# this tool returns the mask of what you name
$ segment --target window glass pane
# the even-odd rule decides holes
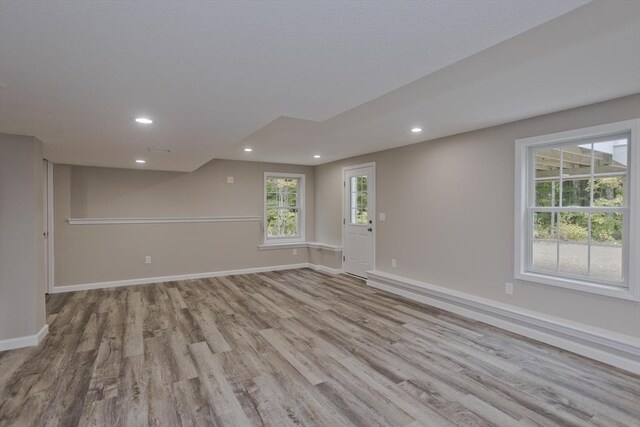
[[[546,207],[555,207],[559,206],[559,198],[560,194],[559,187],[559,180],[544,180],[542,181],[537,181],[535,186],[536,190],[536,195],[535,206]]]
[[[272,192],[268,192],[267,195],[267,206],[270,207],[275,207],[277,204],[277,197],[275,192],[271,193]]]
[[[557,241],[539,240],[535,240],[533,243],[533,268],[537,270],[556,271],[557,269]]]
[[[266,179],[266,188],[267,192],[266,196],[267,212],[267,238],[295,238],[300,236],[299,230],[298,193],[298,186],[301,181],[297,178],[283,178],[271,177]]]
[[[581,212],[559,213],[560,220],[559,225],[559,264],[558,271],[576,275],[582,275],[586,276],[588,273],[588,214]]]
[[[368,188],[367,175],[363,176],[355,176],[350,178],[350,223],[352,224],[363,225],[368,223],[368,215],[367,211],[368,207],[368,199],[367,186]]]
[[[591,276],[597,278],[603,279],[614,282],[619,282],[623,280],[622,256],[623,252],[623,235],[624,213],[603,213],[601,214],[592,214],[591,219]]]
[[[569,241],[565,242],[559,242],[559,258],[558,271],[564,273],[581,276],[587,276],[588,272],[588,245]]]
[[[358,183],[358,190],[361,191],[367,191],[367,176],[362,176],[358,177],[359,182]]]
[[[559,239],[563,241],[584,242],[588,242],[588,215],[583,212],[564,212],[559,214],[560,219],[559,228]]]
[[[358,197],[358,184],[357,177],[350,177],[350,213],[351,211],[350,220],[350,224],[357,224]]]
[[[288,206],[292,207],[296,207],[298,198],[297,200],[298,188],[297,190],[298,183],[296,180],[287,190],[287,196]]]
[[[268,237],[277,238],[290,238],[299,237],[298,226],[298,209],[289,209],[275,208],[273,209],[267,209],[267,233]]]
[[[537,178],[559,177],[560,163],[560,149],[558,148],[543,147],[543,148],[534,149],[533,151],[535,158],[536,179]]]
[[[359,209],[366,209],[367,205],[367,193],[365,192],[359,192],[357,196],[358,206]]]
[[[614,213],[591,214],[591,236],[592,244],[611,244],[621,246],[623,242],[623,213],[616,212]]]
[[[591,245],[591,277],[607,280],[611,282],[621,282],[624,280],[622,272],[622,246]]]
[[[562,206],[567,207],[577,206],[582,207],[590,205],[590,192],[589,179],[582,179],[578,180],[563,180],[562,185]]]
[[[361,209],[358,213],[358,223],[361,224],[367,224],[368,222],[368,213],[366,209]]]
[[[594,185],[593,206],[614,207],[624,206],[624,188],[625,176],[615,176],[613,177],[602,177],[594,179]]]
[[[534,233],[534,239],[551,240],[556,240],[557,236],[557,214],[549,212],[534,212],[534,225],[533,229]]]
[[[605,173],[625,173],[627,168],[628,144],[628,136],[618,136],[609,141],[599,142],[594,144],[594,174]]]
[[[589,143],[585,144],[562,146],[563,168],[563,177],[569,177],[577,175],[584,175],[589,176],[591,173],[592,151],[592,144]]]
[[[557,267],[557,214],[548,212],[536,212],[534,215],[534,225],[533,230],[534,234],[533,249],[533,254],[532,264],[534,269],[552,271],[556,271]]]
[[[602,279],[613,282],[623,282],[622,263],[622,247],[618,246],[602,245],[592,245],[591,250],[591,276],[595,278]]]

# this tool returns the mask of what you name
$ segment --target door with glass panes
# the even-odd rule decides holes
[[[366,272],[374,269],[375,253],[375,170],[373,165],[359,167],[345,168],[343,174],[344,197],[343,236],[343,271],[362,277],[366,277]]]

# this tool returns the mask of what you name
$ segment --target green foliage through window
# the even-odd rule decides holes
[[[368,188],[367,175],[355,176],[351,177],[350,182],[351,206],[350,205],[351,213],[350,224],[368,225]]]
[[[267,238],[295,238],[300,237],[300,226],[299,221],[300,217],[299,194],[299,189],[300,179],[296,178],[287,178],[269,177],[266,181],[266,198],[267,208],[266,212],[267,234]]]

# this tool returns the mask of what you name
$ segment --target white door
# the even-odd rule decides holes
[[[344,184],[343,243],[343,271],[362,277],[366,277],[366,272],[374,269],[375,257],[375,165],[371,164],[344,168],[343,172]]]

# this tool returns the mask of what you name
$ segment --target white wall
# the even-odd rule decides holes
[[[504,294],[504,282],[514,282],[513,260],[514,236],[514,152],[516,139],[640,117],[640,94],[539,117],[318,166],[315,171],[315,232],[317,241],[341,245],[342,166],[374,161],[377,166],[377,212],[386,212],[386,221],[377,223],[376,269],[381,271],[490,299],[546,314],[632,336],[640,337],[640,303],[519,281],[515,281],[515,293],[511,296]],[[398,268],[391,268],[391,258],[397,259]]]
[[[36,334],[45,324],[45,296],[44,247],[43,234],[44,230],[43,175],[42,143],[34,137],[0,134],[0,341],[28,336]]]

